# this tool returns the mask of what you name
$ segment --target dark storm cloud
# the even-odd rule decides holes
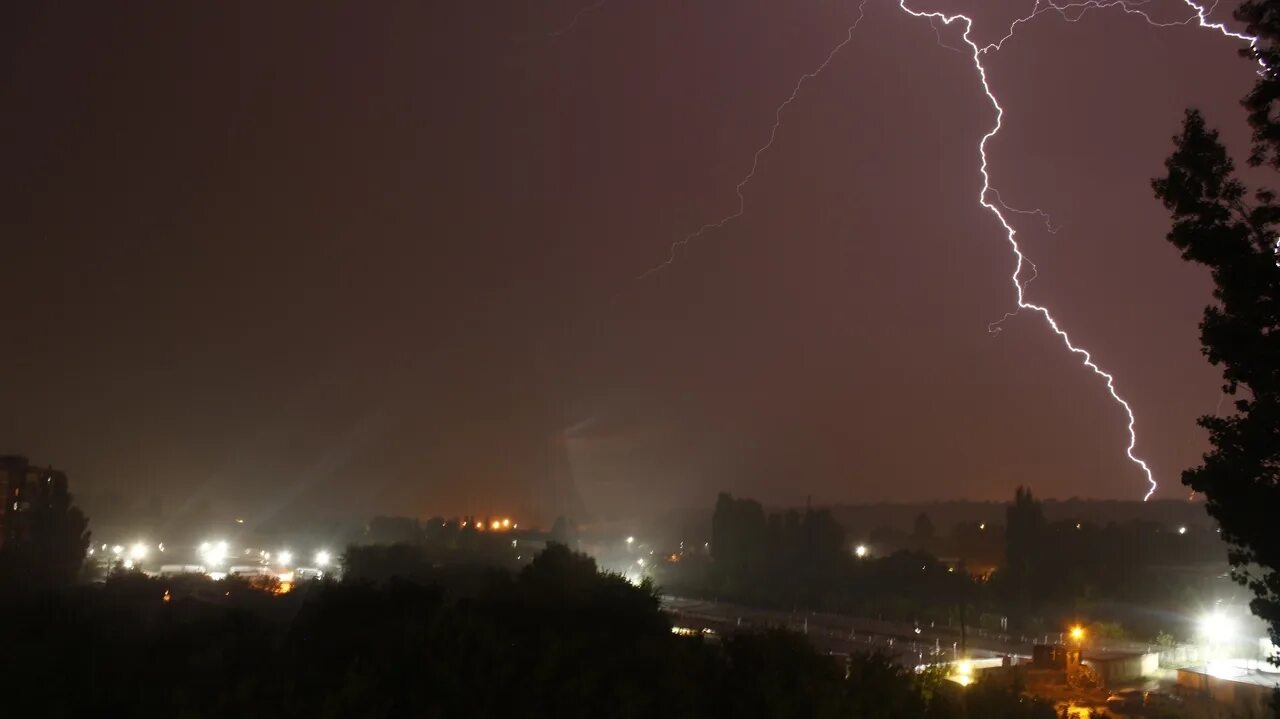
[[[78,489],[166,495],[172,504],[215,491],[226,503],[358,512],[527,512],[545,520],[565,502],[561,452],[589,512],[707,503],[720,487],[782,501],[1008,495],[1019,481],[1046,495],[1139,496],[1143,480],[1124,458],[1123,414],[1035,317],[1015,317],[996,338],[985,327],[1012,307],[1012,258],[992,217],[977,206],[977,141],[994,118],[966,57],[939,46],[933,28],[875,0],[851,43],[799,95],[746,192],[745,216],[691,245],[666,272],[635,283],[681,235],[735,209],[734,191],[793,84],[843,38],[857,5],[820,0],[800,3],[605,3],[553,38],[583,8],[577,3],[310,5],[305,11],[262,3],[44,6],[6,9],[5,184],[2,190],[6,278],[0,298],[7,340],[0,366],[4,447],[68,469]],[[1157,29],[1105,10],[1071,25],[1047,16],[1027,25],[987,65],[1007,111],[1005,131],[990,146],[993,176],[1008,204],[1046,209],[1066,228],[1050,236],[1036,216],[1015,218],[1040,275],[1031,290],[1110,371],[1139,416],[1139,448],[1171,494],[1204,445],[1193,419],[1217,403],[1216,380],[1199,355],[1195,328],[1209,283],[1164,243],[1166,216],[1148,192],[1185,105],[1198,104],[1241,147],[1239,98],[1252,80],[1233,43],[1196,29]],[[1025,3],[970,3],[988,41]]]

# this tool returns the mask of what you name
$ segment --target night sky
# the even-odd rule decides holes
[[[1009,497],[1020,482],[1044,496],[1140,499],[1146,481],[1124,455],[1124,413],[1036,316],[1017,316],[993,337],[986,327],[1013,307],[1012,258],[996,220],[978,205],[978,140],[995,118],[968,56],[940,46],[930,23],[904,15],[893,0],[869,0],[852,41],[797,95],[745,192],[746,214],[691,243],[668,269],[637,282],[686,233],[736,210],[734,189],[769,136],[776,108],[844,36],[859,11],[856,0],[609,0],[573,19],[587,0],[506,2],[246,3],[10,3],[0,12],[3,281],[0,285],[0,449],[65,469],[78,496],[162,497],[168,509],[208,500],[235,513],[510,513],[544,522],[569,509],[594,517],[711,503],[720,488],[778,503]],[[1037,216],[1012,215],[1040,275],[1029,289],[1114,376],[1138,416],[1139,446],[1169,499],[1186,496],[1177,475],[1206,448],[1195,418],[1219,404],[1218,374],[1201,356],[1196,330],[1210,281],[1164,240],[1169,218],[1150,190],[1187,106],[1199,106],[1237,152],[1248,138],[1239,101],[1254,79],[1235,42],[1198,28],[1156,29],[1113,9],[1070,23],[1046,14],[985,59],[1007,126],[989,148],[994,183],[1011,206],[1044,208],[1063,229],[1051,235]],[[977,40],[995,41],[1031,0],[916,1],[915,8],[974,11]],[[1182,2],[1152,3],[1161,18],[1185,18]],[[960,47],[959,26],[938,35]]]

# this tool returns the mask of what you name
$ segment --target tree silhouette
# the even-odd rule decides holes
[[[1242,102],[1248,111],[1249,122],[1253,130],[1253,146],[1249,162],[1255,166],[1267,164],[1280,170],[1280,123],[1277,119],[1275,109],[1280,100],[1280,77],[1272,70],[1263,73]],[[1247,0],[1236,9],[1235,17],[1246,24],[1246,33],[1259,39],[1255,46],[1241,50],[1241,55],[1260,62],[1268,69],[1280,67],[1280,53],[1276,50],[1280,41],[1280,4],[1274,0]]]
[[[1224,391],[1236,397],[1233,416],[1203,415],[1198,423],[1208,431],[1212,448],[1201,465],[1183,472],[1183,483],[1206,496],[1208,513],[1219,523],[1236,580],[1253,590],[1252,611],[1269,623],[1272,639],[1280,643],[1280,534],[1274,527],[1280,508],[1280,259],[1277,235],[1280,209],[1271,190],[1250,191],[1236,176],[1234,165],[1215,131],[1207,128],[1199,111],[1186,113],[1181,135],[1175,137],[1176,151],[1166,160],[1167,176],[1152,181],[1155,192],[1172,214],[1173,226],[1167,237],[1188,261],[1204,264],[1212,271],[1215,304],[1206,308],[1200,328],[1203,352],[1211,363],[1223,369]],[[1255,163],[1275,152],[1280,135],[1272,134],[1271,120],[1254,114]],[[1252,108],[1270,107],[1270,92],[1279,87],[1269,72],[1245,102]],[[1251,14],[1269,8],[1268,21],[1274,23],[1275,3],[1248,3]]]

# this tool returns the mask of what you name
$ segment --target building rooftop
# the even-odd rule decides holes
[[[1209,663],[1211,664],[1186,668],[1179,671],[1189,672],[1267,688],[1280,689],[1280,668],[1260,660],[1229,659]]]

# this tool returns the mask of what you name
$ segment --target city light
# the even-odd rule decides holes
[[[1078,625],[1071,627],[1069,634],[1072,640],[1078,642],[1082,642],[1085,636],[1085,631],[1083,627]]]
[[[503,528],[510,528],[511,526],[511,521],[509,518],[505,518],[502,520],[502,524]]]
[[[316,553],[314,559],[317,566],[321,567],[325,567],[331,562],[331,553],[325,550],[321,550]]]
[[[642,558],[640,558],[636,560],[637,565],[644,567],[645,565],[645,560]]]
[[[490,528],[496,531],[502,527],[502,523],[498,520],[494,519],[491,523]]]
[[[856,557],[860,558],[864,558],[868,555],[869,551],[866,545],[859,544],[855,548],[854,552]]]
[[[111,549],[112,553],[118,556],[123,553],[124,549],[121,545],[114,545]]]
[[[1188,529],[1184,526],[1180,526],[1177,531],[1179,535],[1185,535]]]
[[[1198,632],[1204,638],[1210,641],[1222,641],[1230,638],[1234,633],[1236,628],[1233,620],[1220,611],[1213,611],[1202,616],[1198,623]]]
[[[629,545],[633,545],[635,540],[634,536],[628,536],[625,541]]]
[[[204,542],[199,545],[199,555],[206,564],[213,565],[222,563],[225,559],[229,551],[229,547],[227,541],[218,541],[216,542]]]
[[[292,553],[288,550],[282,550],[277,555],[277,563],[282,566],[286,567],[292,565]]]

